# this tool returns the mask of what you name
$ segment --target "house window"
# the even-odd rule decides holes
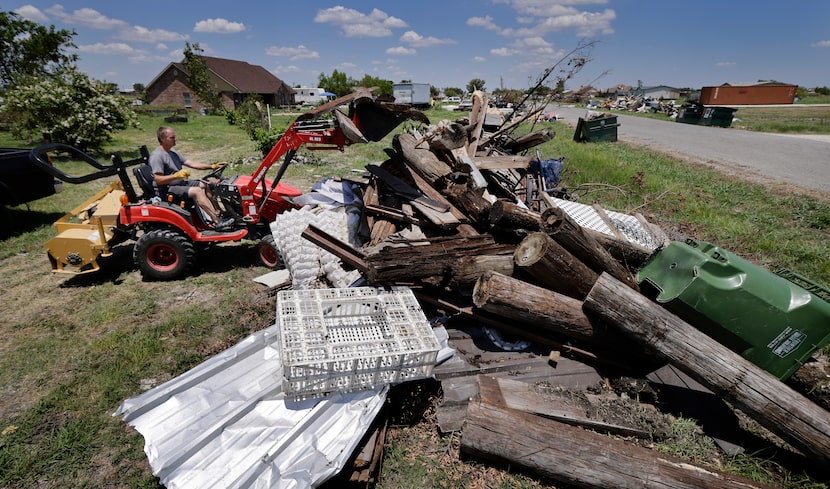
[[[186,108],[190,108],[192,107],[190,93],[186,92],[183,93],[184,100],[184,104]]]

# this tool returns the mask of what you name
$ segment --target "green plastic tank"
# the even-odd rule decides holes
[[[818,349],[830,342],[830,291],[791,272],[780,274],[770,272],[712,244],[693,240],[673,242],[654,254],[636,275],[644,294],[651,296],[674,314],[756,365],[782,380],[786,380]]]

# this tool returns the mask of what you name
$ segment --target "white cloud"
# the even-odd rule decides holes
[[[490,55],[503,57],[512,56],[519,53],[515,50],[504,47],[502,48],[490,49]]]
[[[62,5],[57,4],[46,10],[49,14],[59,18],[64,22],[71,25],[77,25],[93,29],[104,30],[109,30],[118,29],[126,27],[128,23],[122,20],[110,18],[91,8],[81,8],[69,13],[65,11]]]
[[[194,27],[194,32],[227,34],[241,32],[246,30],[245,24],[238,22],[232,22],[223,18],[216,18],[214,19],[208,19],[197,22]]]
[[[824,40],[812,44],[811,46],[813,47],[826,48],[830,47],[830,40]]]
[[[306,48],[303,44],[296,47],[287,47],[274,46],[266,48],[265,53],[268,55],[280,57],[287,57],[291,60],[308,59],[319,59],[319,52]]]
[[[188,39],[188,36],[173,32],[160,29],[151,30],[142,26],[132,26],[120,32],[119,37],[124,40],[139,42],[157,43],[163,41],[183,41]]]
[[[455,40],[444,38],[446,39],[441,39],[434,37],[424,37],[418,34],[414,31],[407,31],[401,36],[400,41],[415,47],[431,47],[449,44],[456,44]]]
[[[390,36],[393,28],[404,28],[408,25],[401,19],[393,17],[378,9],[373,9],[371,13],[366,14],[359,11],[341,6],[338,6],[318,11],[314,19],[316,23],[326,23],[338,26],[346,37],[381,37]]]
[[[467,25],[473,27],[482,27],[487,30],[495,31],[500,33],[502,29],[496,25],[493,21],[492,17],[488,16],[484,17],[475,17],[469,18],[466,22]]]
[[[279,73],[293,73],[302,72],[302,69],[294,65],[290,65],[286,66],[281,65],[276,67],[273,73],[279,76]]]
[[[94,43],[96,44],[79,45],[77,49],[81,52],[86,53],[104,55],[133,55],[143,53],[143,50],[138,50],[127,44],[123,43]]]
[[[417,51],[415,49],[403,47],[402,45],[397,47],[389,48],[384,52],[391,55],[401,55],[405,56],[410,55],[415,55]]]
[[[487,61],[485,57],[479,56],[475,56],[473,59],[473,61],[478,62],[483,62]]]
[[[716,63],[716,66],[721,67],[731,67],[736,66],[736,62],[732,61],[722,61]]]
[[[41,10],[31,5],[27,4],[16,9],[13,11],[23,18],[37,23],[47,23],[49,19]]]

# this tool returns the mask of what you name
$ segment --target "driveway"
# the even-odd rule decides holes
[[[830,198],[830,136],[785,135],[744,131],[733,128],[701,126],[644,118],[615,112],[619,123],[618,140],[626,143],[637,144],[678,157],[712,165],[726,171],[766,184],[785,184],[800,187],[808,193],[817,193],[825,198]],[[578,118],[586,115],[586,109],[571,106],[549,105],[545,113],[554,113],[567,124],[575,126]],[[735,116],[740,117],[740,109]]]

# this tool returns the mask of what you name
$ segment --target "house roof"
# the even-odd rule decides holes
[[[279,78],[261,66],[254,65],[241,61],[204,56],[199,57],[204,60],[206,66],[210,72],[230,85],[238,93],[275,93],[282,89],[294,94],[293,89]],[[152,86],[163,73],[174,67],[185,73],[189,73],[182,62],[172,62],[148,85]]]

